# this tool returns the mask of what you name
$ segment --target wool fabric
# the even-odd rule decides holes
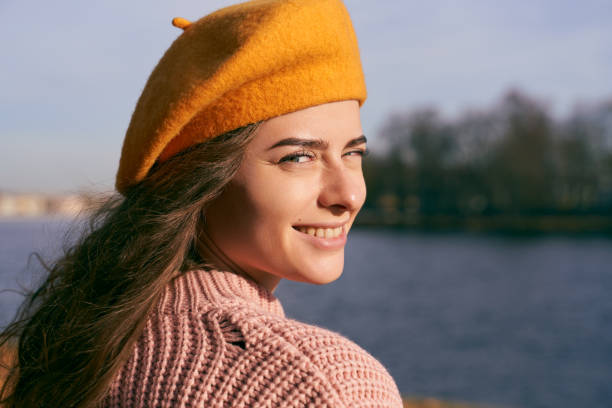
[[[104,402],[104,407],[334,407],[339,408],[372,407],[402,407],[402,402],[395,383],[382,365],[359,346],[331,331],[286,318],[280,303],[274,295],[248,278],[230,272],[198,270],[184,273],[170,283],[147,320],[145,328],[126,362],[113,381]]]
[[[193,23],[181,18],[172,23],[184,30],[165,53],[151,74],[137,103],[125,136],[116,181],[116,189],[123,193],[144,178],[155,163],[164,161],[189,147],[245,125],[320,104],[344,100],[357,100],[361,107],[367,95],[356,36],[347,10],[341,0],[255,0],[221,9]]]

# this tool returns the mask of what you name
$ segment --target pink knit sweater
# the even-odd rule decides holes
[[[168,286],[158,306],[148,319],[143,334],[134,347],[128,360],[114,380],[104,405],[110,407],[399,407],[402,403],[396,385],[384,367],[368,353],[347,339],[333,332],[286,318],[280,303],[271,293],[250,280],[233,273],[216,271],[192,271],[178,277]]]

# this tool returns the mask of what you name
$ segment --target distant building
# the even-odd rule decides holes
[[[72,217],[77,215],[86,208],[89,200],[83,195],[72,194],[68,195],[50,195],[31,193],[0,193],[0,218],[7,218],[35,217],[46,216],[63,216]]]

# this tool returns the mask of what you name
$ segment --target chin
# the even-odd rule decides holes
[[[310,282],[308,282],[317,285],[324,285],[332,282],[336,280],[341,276],[342,272],[342,270],[341,270],[336,273],[332,273],[324,275],[317,279]]]
[[[298,271],[299,280],[303,282],[319,285],[322,285],[330,283],[338,279],[343,274],[343,260],[339,264],[333,265],[318,265],[320,266],[313,265],[307,270]]]

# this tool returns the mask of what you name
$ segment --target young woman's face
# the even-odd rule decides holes
[[[346,236],[365,199],[366,190],[362,172],[362,156],[367,146],[361,127],[358,102],[351,100],[324,104],[270,119],[262,124],[247,148],[240,169],[221,195],[206,210],[205,233],[223,254],[244,272],[269,289],[273,289],[281,278],[319,284],[331,282],[339,277],[343,269]]]

